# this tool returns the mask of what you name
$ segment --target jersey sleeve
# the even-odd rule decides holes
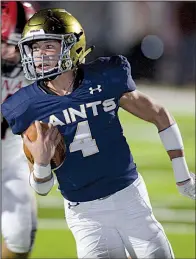
[[[118,56],[112,56],[110,59],[110,63],[112,64],[113,68],[113,74],[111,78],[112,82],[112,85],[114,85],[114,91],[116,92],[117,96],[121,97],[124,93],[133,91],[136,89],[136,85],[132,77],[131,72],[131,67],[126,57],[120,55]]]

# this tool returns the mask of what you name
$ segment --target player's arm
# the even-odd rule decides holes
[[[55,149],[61,139],[57,129],[51,125],[49,125],[49,128],[45,134],[42,132],[42,128],[40,124],[40,122],[36,121],[35,124],[37,131],[37,137],[36,141],[32,142],[31,142],[25,134],[23,136],[23,140],[25,144],[31,153],[34,159],[34,164],[32,165],[29,161],[30,177],[30,184],[35,191],[40,195],[44,196],[48,194],[52,188],[54,183],[54,179],[50,164],[51,159],[54,155]]]
[[[159,135],[164,146],[171,160],[177,185],[179,190],[182,194],[191,198],[195,200],[195,179],[194,174],[190,174],[188,168],[184,154],[184,148],[182,139],[181,134],[177,125],[174,119],[166,109],[161,105],[157,103],[148,96],[136,90],[134,91],[125,93],[120,100],[120,105],[123,109],[132,114],[144,120],[155,124],[158,129]]]

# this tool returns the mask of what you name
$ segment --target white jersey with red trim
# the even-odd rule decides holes
[[[12,170],[10,166],[10,161],[14,162],[15,160],[19,160],[18,163],[23,164],[27,171],[25,174],[27,174],[28,170],[28,168],[26,158],[23,152],[23,149],[21,136],[17,136],[13,134],[9,128],[8,124],[4,118],[2,118],[1,126],[1,130],[2,146],[3,147],[2,154],[2,171],[8,171]],[[14,67],[10,65],[3,64],[2,67],[2,102],[3,102],[21,88],[26,86],[30,83],[25,79],[24,74],[21,65],[19,64]]]
[[[3,102],[21,88],[27,86],[29,83],[29,81],[25,79],[22,67],[20,63],[19,64],[14,66],[3,64],[2,65],[2,72],[1,70],[2,75],[1,86],[2,102]],[[10,138],[12,134],[11,133],[7,135],[6,133],[8,129],[9,126],[8,125],[4,118],[2,118],[1,121],[1,139],[3,139],[5,140],[6,135]]]
[[[8,72],[6,71],[7,72],[2,71],[2,82],[1,80],[2,88],[2,102],[4,102],[9,96],[13,94],[18,90],[23,87],[29,84],[29,82],[25,79],[23,71],[21,65],[18,65],[14,67],[13,70],[9,71],[9,67],[7,68]]]

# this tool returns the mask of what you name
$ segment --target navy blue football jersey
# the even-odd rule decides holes
[[[49,122],[58,127],[65,140],[66,149],[66,158],[62,166],[55,171],[59,184],[59,188],[63,196],[70,201],[77,202],[87,201],[101,198],[116,192],[130,185],[138,176],[137,170],[131,152],[124,136],[123,131],[118,116],[119,100],[124,93],[135,90],[136,86],[131,76],[131,72],[130,65],[126,58],[122,56],[107,57],[100,58],[90,63],[81,65],[84,75],[82,83],[70,95],[60,96],[47,94],[35,83],[21,89],[6,101],[2,106],[2,112],[11,127],[14,134],[21,134],[36,120],[45,122]]]

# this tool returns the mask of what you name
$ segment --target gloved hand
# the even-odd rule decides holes
[[[190,198],[195,200],[196,198],[195,191],[196,193],[196,184],[195,186],[196,181],[195,174],[191,172],[190,171],[191,179],[188,181],[183,182],[185,183],[177,183],[177,187],[179,191],[182,195]]]

